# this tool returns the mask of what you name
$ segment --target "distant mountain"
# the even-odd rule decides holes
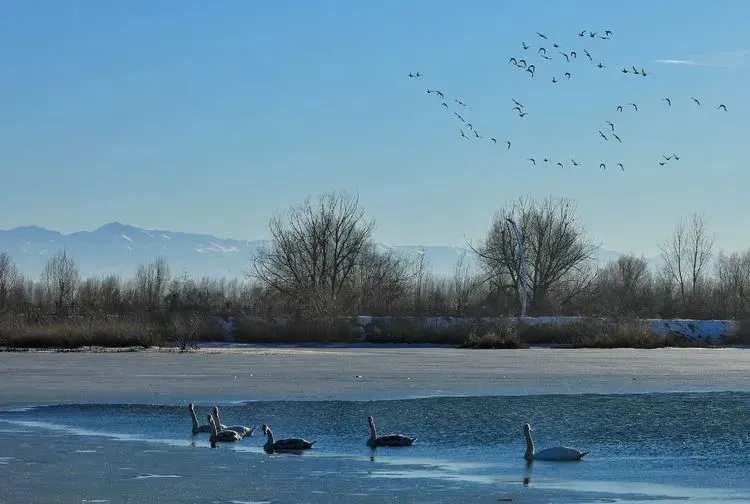
[[[65,235],[58,232],[35,226],[27,226],[6,230],[0,230],[0,252],[8,252],[25,276],[37,279],[50,256],[60,250],[66,250],[76,261],[83,277],[107,274],[118,274],[125,278],[132,276],[137,266],[160,256],[167,258],[173,273],[184,271],[195,277],[242,277],[249,266],[251,258],[258,248],[267,243],[266,240],[247,241],[221,238],[212,235],[194,234],[163,230],[149,230],[116,222],[101,226],[93,231],[81,231]],[[451,246],[390,246],[379,244],[382,250],[392,249],[412,257],[424,253],[435,275],[452,275],[456,264],[462,254],[467,253],[466,260],[469,267],[476,267],[476,258],[464,248]],[[598,248],[595,255],[599,261],[604,263],[623,255],[618,252]]]

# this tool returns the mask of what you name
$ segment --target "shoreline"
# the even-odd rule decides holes
[[[542,348],[482,351],[439,347],[372,347],[247,345],[239,348],[209,348],[187,352],[177,350],[113,352],[80,351],[74,352],[36,351],[0,353],[0,407],[19,407],[43,404],[82,403],[183,403],[240,402],[262,400],[369,400],[446,396],[486,396],[560,394],[608,394],[666,392],[750,391],[750,352],[726,348],[600,349],[562,349]]]

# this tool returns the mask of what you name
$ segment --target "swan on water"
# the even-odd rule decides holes
[[[218,442],[234,442],[242,440],[242,435],[232,430],[218,430],[214,418],[210,415],[208,415],[208,421],[212,428],[212,432],[209,440],[213,446]]]
[[[369,426],[370,434],[366,444],[370,447],[387,446],[392,447],[411,446],[417,438],[415,437],[410,437],[400,434],[391,434],[378,436],[374,422],[373,416],[368,416],[367,418]]]
[[[220,420],[218,407],[213,407],[212,413],[218,425],[221,429],[235,431],[243,437],[251,437],[256,427],[252,427],[252,428],[240,425],[228,426],[222,424]]]
[[[189,403],[188,408],[191,416],[192,422],[192,432],[194,435],[200,433],[211,433],[212,431],[211,425],[207,423],[200,426],[196,415],[195,408],[193,403]]]
[[[582,452],[573,448],[561,446],[549,448],[536,452],[532,435],[533,430],[527,422],[523,427],[526,440],[526,449],[524,457],[528,461],[534,460],[555,461],[575,461],[580,460],[585,455],[590,452]]]
[[[312,448],[316,441],[311,442],[300,438],[289,438],[277,440],[274,440],[274,436],[269,426],[263,423],[262,428],[262,432],[267,436],[267,440],[263,447],[265,451],[270,453],[274,451],[299,451]]]

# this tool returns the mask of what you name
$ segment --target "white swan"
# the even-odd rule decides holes
[[[271,453],[274,451],[299,451],[312,448],[316,441],[311,442],[300,438],[290,438],[275,440],[272,432],[269,426],[263,423],[262,428],[262,432],[267,435],[267,440],[263,447],[265,451]]]
[[[211,433],[212,431],[211,425],[207,423],[208,424],[199,425],[196,414],[194,404],[189,402],[188,408],[191,416],[192,422],[192,431],[193,435],[200,433]]]
[[[380,436],[378,436],[374,422],[373,416],[367,416],[370,432],[370,436],[367,441],[366,445],[373,448],[375,447],[382,446],[399,447],[412,445],[417,438],[415,437],[410,437],[400,434],[391,434]]]
[[[211,435],[209,439],[212,445],[214,445],[218,442],[234,442],[242,440],[242,435],[241,435],[235,431],[229,430],[218,430],[216,424],[216,423],[211,415],[208,415],[208,421],[212,429]]]
[[[218,407],[213,407],[212,412],[217,424],[221,429],[235,431],[243,437],[251,437],[256,427],[252,427],[252,428],[240,425],[228,426],[222,424],[220,420]]]
[[[532,435],[532,428],[527,422],[523,427],[526,440],[526,449],[524,457],[528,461],[534,460],[555,461],[575,461],[579,460],[585,455],[590,452],[582,452],[573,448],[561,446],[549,448],[536,452]]]

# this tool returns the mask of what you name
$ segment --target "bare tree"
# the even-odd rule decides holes
[[[460,256],[455,266],[453,278],[453,287],[455,298],[455,306],[456,316],[460,317],[464,315],[472,294],[476,286],[474,276],[466,259],[467,252],[463,252]]]
[[[715,238],[709,235],[702,215],[694,212],[689,228],[682,219],[675,227],[672,236],[668,241],[659,245],[664,265],[665,274],[673,278],[677,285],[683,307],[687,306],[691,300],[695,300],[697,292],[704,277],[705,270],[712,256]]]
[[[170,278],[170,269],[167,261],[165,257],[160,257],[147,264],[138,266],[135,277],[135,289],[138,302],[145,306],[149,311],[153,311],[159,307],[166,296]]]
[[[19,277],[17,269],[9,254],[4,252],[0,254],[0,312],[4,311],[8,306],[9,300],[16,286]]]
[[[342,290],[350,280],[357,265],[370,242],[374,225],[371,221],[366,221],[357,197],[340,191],[320,195],[317,202],[308,197],[301,206],[291,209],[286,217],[276,216],[269,222],[272,246],[259,250],[253,261],[253,268],[251,275],[276,291],[294,300],[304,308],[316,315],[333,315],[337,311]]]
[[[352,298],[360,300],[356,308],[359,313],[365,312],[378,315],[392,315],[399,302],[403,301],[409,293],[413,276],[410,271],[412,264],[407,258],[390,250],[384,252],[378,251],[374,245],[370,245],[363,252],[359,263],[356,269],[356,282],[351,285],[353,291]]]
[[[589,262],[596,247],[586,238],[585,229],[576,221],[574,201],[565,198],[557,200],[548,198],[540,202],[522,198],[507,206],[496,214],[485,240],[478,247],[471,247],[483,264],[488,280],[500,289],[511,288],[519,306],[522,293],[521,273],[522,269],[517,250],[517,240],[509,226],[509,218],[516,222],[523,235],[523,247],[526,265],[526,285],[529,292],[529,313],[541,312],[549,294],[564,286],[567,299],[579,294],[590,284],[592,275],[585,266]]]
[[[45,298],[49,300],[54,306],[56,313],[63,314],[73,303],[79,279],[79,270],[73,258],[65,251],[57,253],[48,260],[42,273],[41,278],[41,282]]]
[[[423,247],[418,250],[418,255],[416,261],[414,261],[414,280],[415,284],[414,291],[414,304],[413,309],[415,313],[421,313],[424,309],[424,288],[429,276],[429,260]]]
[[[719,301],[726,315],[733,318],[744,318],[750,313],[750,249],[742,253],[736,252],[726,255],[723,251],[719,252],[715,266],[715,274]]]
[[[596,294],[607,313],[619,313],[641,315],[652,306],[653,286],[653,281],[647,260],[643,257],[638,257],[631,255],[625,255],[610,263],[598,274]]]

